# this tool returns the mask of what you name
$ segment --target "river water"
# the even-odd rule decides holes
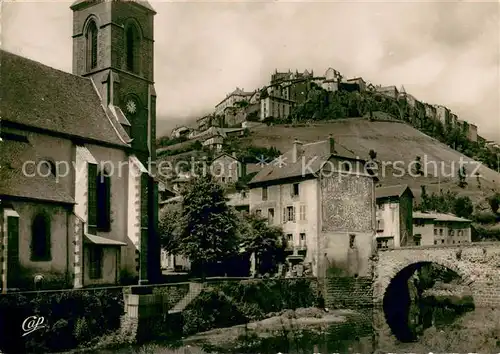
[[[276,330],[272,335],[264,337],[253,334],[242,336],[230,342],[214,344],[209,341],[173,347],[164,343],[150,344],[137,349],[125,349],[114,351],[99,351],[100,354],[116,353],[187,354],[216,353],[285,353],[296,354],[329,353],[489,353],[500,353],[500,309],[474,309],[467,306],[458,307],[439,304],[426,303],[412,304],[407,310],[405,316],[398,316],[399,319],[406,318],[406,323],[400,322],[391,330],[383,309],[373,309],[355,310],[354,315],[348,317],[348,321],[317,327]]]
[[[344,323],[335,324],[322,329],[312,328],[278,332],[275,336],[260,339],[253,336],[243,337],[228,346],[220,347],[205,347],[205,351],[232,353],[339,353],[427,353],[431,352],[478,353],[500,353],[500,310],[493,311],[489,309],[461,310],[455,310],[444,307],[418,306],[414,305],[409,313],[406,325],[400,324],[403,329],[389,329],[382,309],[376,309],[360,311],[360,316],[356,316]],[[398,339],[398,334],[407,331],[415,334],[410,338],[404,338]]]

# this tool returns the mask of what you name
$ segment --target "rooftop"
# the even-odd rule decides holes
[[[16,136],[4,133],[0,145],[0,197],[5,196],[69,204],[74,204],[73,198],[61,188],[61,183],[57,183],[56,178],[51,175],[43,178],[40,173],[36,173],[34,165],[30,168],[29,164],[23,171],[23,165],[25,161],[32,161],[37,163],[42,160],[37,154],[34,148],[30,143],[27,138],[20,136]]]
[[[310,166],[310,171],[318,172],[325,162],[332,156],[337,156],[355,160],[358,159],[353,152],[341,145],[335,142],[335,153],[330,153],[330,141],[326,140],[307,144],[302,144],[302,151],[300,156],[295,163],[293,160],[293,148],[288,151],[276,159],[265,165],[261,169],[250,182],[250,184],[296,177],[305,176],[304,165]]]
[[[2,101],[0,112],[3,122],[17,124],[37,129],[41,129],[87,140],[127,147],[126,138],[119,129],[121,125],[116,116],[107,113],[95,88],[93,82],[89,79],[58,70],[40,63],[11,53],[0,49],[0,73],[2,92]]]
[[[379,187],[375,189],[376,197],[377,199],[382,198],[397,197],[401,197],[405,191],[409,190],[413,198],[413,194],[409,188],[409,187],[410,186],[401,184],[402,185],[396,185],[383,187]]]
[[[433,212],[413,212],[413,218],[416,219],[429,219],[437,221],[461,222],[471,222],[471,220],[463,218],[457,217],[456,215],[450,214],[441,213]]]

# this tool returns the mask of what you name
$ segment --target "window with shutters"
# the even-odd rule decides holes
[[[268,199],[268,187],[263,187],[262,190],[262,200],[264,201]]]
[[[88,229],[88,234],[96,234],[97,222],[97,174],[97,165],[88,163],[88,192],[87,211],[88,219],[87,217]]]
[[[272,224],[274,221],[274,208],[269,208],[268,211],[268,220],[269,224]]]
[[[300,208],[300,219],[301,221],[305,221],[306,219],[306,205],[301,205]]]
[[[304,233],[300,233],[299,243],[300,247],[305,247],[306,245],[306,234]]]
[[[96,226],[98,231],[109,232],[111,228],[111,179],[107,172],[100,172],[97,176],[96,187],[97,185],[97,202],[96,204],[97,222]]]
[[[295,207],[291,206],[289,206],[285,208],[284,215],[285,213],[284,218],[285,222],[290,221],[294,222],[295,220]]]
[[[292,189],[291,194],[292,192],[292,197],[296,197],[299,196],[299,183],[295,183],[292,185]]]
[[[86,60],[87,70],[91,70],[96,68],[97,66],[98,35],[98,31],[96,23],[92,20],[88,24],[86,36]]]
[[[51,260],[51,221],[49,216],[44,213],[40,213],[35,216],[33,220],[32,227],[31,252],[31,261],[47,261]]]
[[[89,248],[89,278],[94,279],[98,279],[102,278],[102,266],[103,252],[103,248],[98,246],[94,246]]]
[[[97,231],[109,232],[111,228],[111,177],[105,172],[97,172],[97,164],[88,164],[88,230],[89,234],[96,234]]]

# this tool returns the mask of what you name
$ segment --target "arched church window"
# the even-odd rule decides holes
[[[33,220],[32,227],[31,252],[31,261],[49,261],[51,258],[51,221],[49,215],[42,213],[38,213]]]
[[[139,71],[139,56],[140,40],[139,33],[135,25],[129,25],[126,30],[126,68],[130,71],[136,73]]]
[[[87,70],[91,70],[97,67],[97,53],[98,47],[97,43],[98,39],[98,31],[96,23],[92,20],[89,24],[87,28],[86,38],[86,42]]]

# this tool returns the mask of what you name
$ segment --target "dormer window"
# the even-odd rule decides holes
[[[88,25],[86,33],[86,61],[87,70],[94,70],[97,66],[97,53],[98,47],[97,43],[98,39],[98,31],[96,23],[92,20]]]

